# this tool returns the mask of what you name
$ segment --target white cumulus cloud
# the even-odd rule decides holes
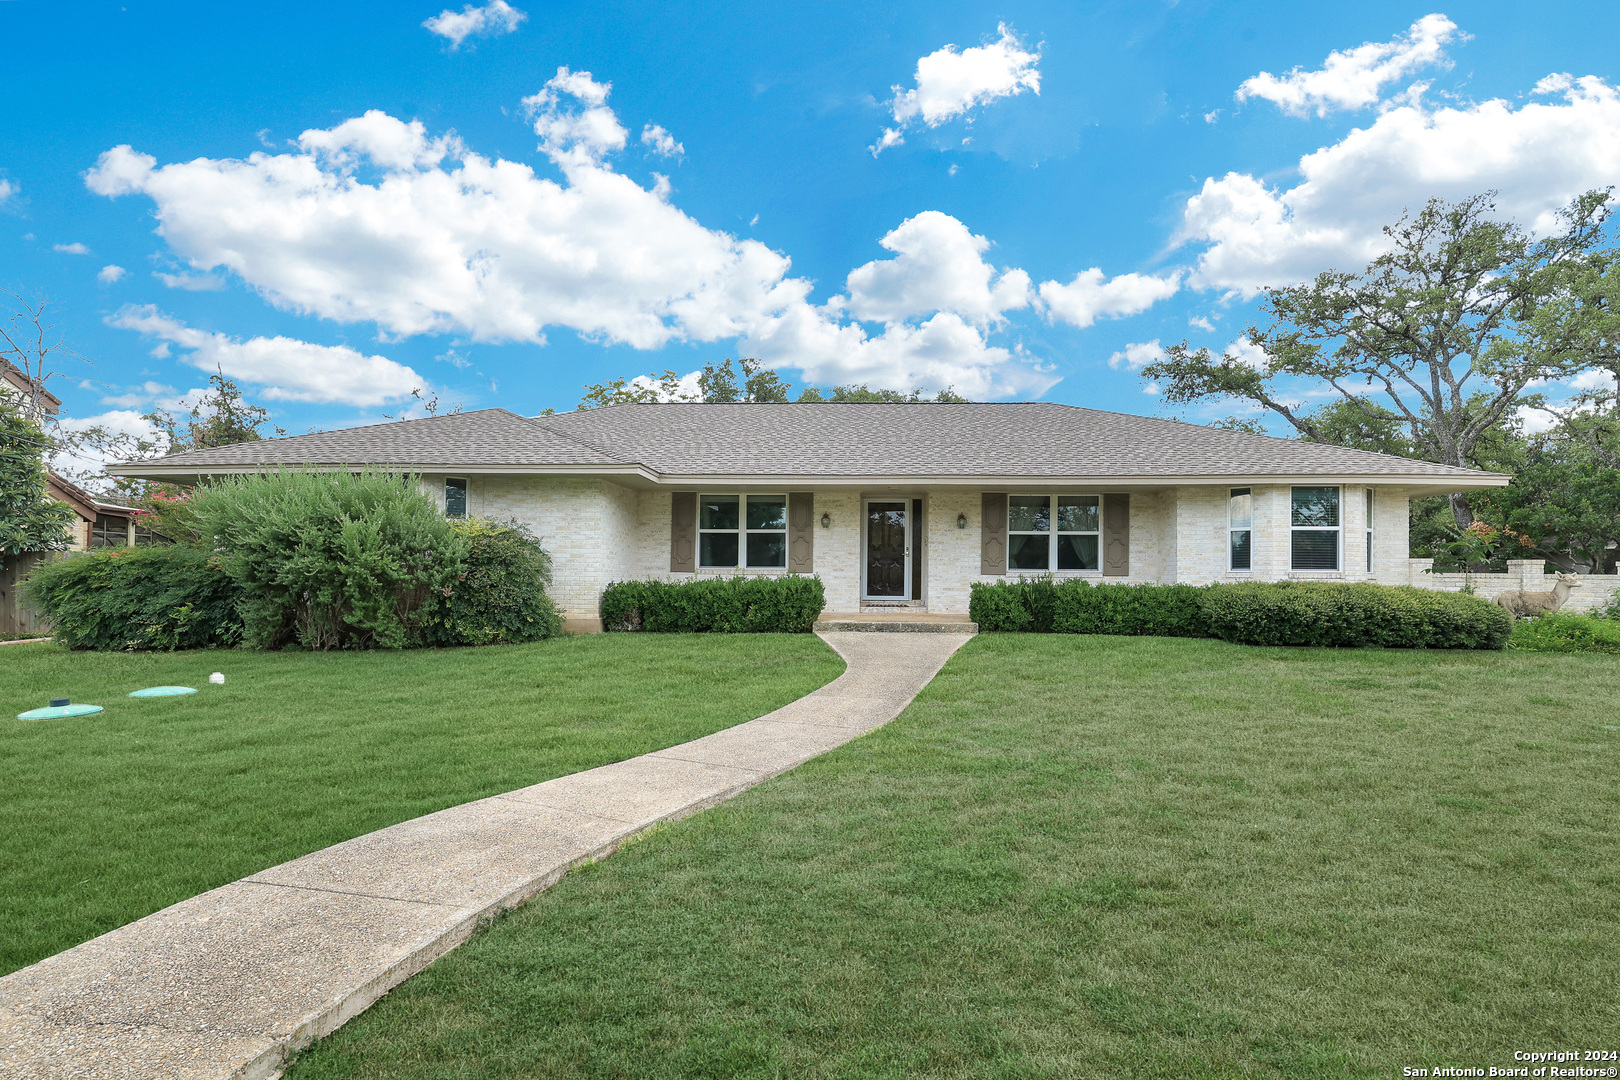
[[[840,306],[810,304],[811,282],[789,276],[790,260],[760,243],[706,228],[670,203],[667,180],[647,188],[613,169],[609,159],[629,137],[607,102],[610,85],[565,68],[526,102],[540,143],[562,180],[546,179],[525,163],[482,157],[449,136],[432,138],[423,127],[375,111],[331,129],[304,132],[293,151],[166,164],[124,145],[105,152],[86,178],[90,190],[109,197],[138,194],[154,200],[159,234],[196,275],[229,271],[279,307],[344,323],[373,322],[388,336],[457,333],[472,341],[544,343],[546,327],[566,327],[591,340],[653,350],[671,342],[740,338],[746,354],[804,371],[813,382],[865,381],[892,387],[956,385],[962,393],[985,397],[1043,390],[1057,380],[1018,352],[988,343],[983,325],[1029,290],[1021,270],[983,279],[981,293],[946,273],[929,279],[931,244],[950,238],[952,220],[941,214],[903,272],[914,292],[880,296],[884,273],[874,269],[862,298],[898,321],[873,337]],[[978,241],[956,222],[958,248],[966,238],[968,274],[979,273]],[[928,288],[936,303],[966,312],[918,309]]]
[[[175,274],[155,271],[153,275],[168,287],[188,291],[219,291],[225,287],[224,278],[214,273],[197,273],[183,272]]]
[[[846,280],[847,298],[834,298],[833,304],[844,306],[859,319],[892,323],[941,310],[962,316],[967,322],[981,326],[999,321],[1003,312],[1029,306],[1032,282],[1021,268],[998,271],[981,257],[991,244],[985,237],[973,235],[960,220],[938,211],[925,211],[903,222],[879,241],[881,246],[898,254],[894,259],[872,261],[850,272]]]
[[[0,177],[0,204],[4,204],[19,191],[19,187],[13,182]]]
[[[126,276],[127,272],[123,267],[113,264],[108,264],[97,273],[97,281],[108,284],[113,283]]]
[[[422,26],[431,32],[450,41],[452,50],[458,48],[469,36],[492,36],[516,31],[521,23],[527,19],[527,13],[512,7],[503,0],[493,0],[480,8],[468,3],[460,13],[447,9],[423,22]]]
[[[1100,268],[1090,268],[1079,273],[1067,285],[1053,280],[1039,285],[1039,296],[1046,305],[1050,316],[1081,328],[1090,327],[1098,318],[1117,318],[1137,314],[1148,309],[1156,302],[1174,295],[1180,287],[1182,272],[1176,271],[1164,277],[1131,273],[1108,278]]]
[[[1139,370],[1148,364],[1164,359],[1165,353],[1158,338],[1147,342],[1127,344],[1123,349],[1112,354],[1108,360],[1109,367],[1116,369]]]
[[[1320,69],[1307,71],[1297,66],[1282,77],[1264,71],[1244,81],[1234,95],[1239,102],[1254,98],[1270,101],[1286,113],[1304,118],[1312,113],[1323,117],[1336,110],[1361,108],[1379,101],[1385,86],[1423,68],[1448,62],[1443,46],[1459,37],[1457,25],[1443,14],[1429,14],[1412,25],[1407,32],[1385,43],[1370,42],[1346,51],[1332,51]]]
[[[130,305],[108,319],[111,326],[133,330],[188,351],[180,358],[201,369],[221,371],[225,376],[262,385],[268,399],[343,404],[366,407],[408,399],[413,389],[427,388],[427,382],[408,367],[379,355],[367,356],[348,346],[324,346],[282,336],[253,338],[244,341],[190,327],[149,305]]]
[[[1039,51],[1028,49],[1005,24],[999,24],[997,41],[960,50],[951,43],[917,60],[914,88],[892,87],[891,113],[897,127],[886,130],[871,150],[875,156],[884,149],[903,142],[902,129],[916,121],[934,128],[979,106],[1027,91],[1040,94]]]
[[[641,142],[660,156],[679,156],[684,154],[684,146],[679,142],[661,125],[646,124],[641,135]]]
[[[53,248],[56,252],[63,253],[83,255],[90,254],[90,250],[85,244],[78,242],[63,244],[55,244]]]
[[[1264,287],[1292,285],[1328,268],[1356,270],[1385,248],[1380,228],[1435,196],[1454,200],[1494,188],[1499,213],[1539,232],[1555,225],[1557,210],[1583,191],[1611,185],[1620,174],[1620,94],[1601,78],[1558,75],[1541,80],[1535,92],[1560,96],[1559,101],[1534,101],[1518,107],[1499,99],[1462,107],[1401,106],[1382,113],[1374,123],[1300,159],[1300,181],[1292,187],[1273,187],[1249,174],[1231,173],[1220,179],[1209,178],[1185,206],[1178,242],[1205,244],[1189,284],[1252,296]]]

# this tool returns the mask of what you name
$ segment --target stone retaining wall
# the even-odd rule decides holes
[[[1441,591],[1459,592],[1472,583],[1474,594],[1486,599],[1493,599],[1501,593],[1521,589],[1532,592],[1552,590],[1557,581],[1554,575],[1545,573],[1543,560],[1509,560],[1507,573],[1432,573],[1434,559],[1409,559],[1409,585]],[[1620,587],[1620,575],[1582,575],[1580,583],[1571,592],[1562,610],[1579,613],[1606,606]]]

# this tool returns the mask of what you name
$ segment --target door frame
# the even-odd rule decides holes
[[[905,496],[874,496],[861,498],[860,550],[860,599],[864,602],[910,602],[913,590],[913,553],[915,541],[915,517],[913,499]],[[873,503],[898,503],[903,506],[905,518],[905,552],[903,557],[905,580],[903,595],[899,597],[870,595],[868,581],[869,559],[869,529],[870,521],[869,506]]]

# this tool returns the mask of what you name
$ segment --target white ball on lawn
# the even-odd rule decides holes
[[[209,677],[209,682],[212,684],[223,684],[225,680],[224,674],[220,672],[214,672]]]

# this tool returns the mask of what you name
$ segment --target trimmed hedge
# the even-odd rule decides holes
[[[1620,621],[1586,615],[1556,613],[1518,622],[1515,626],[1508,647],[1513,650],[1540,652],[1590,652],[1620,655]]]
[[[1392,587],[1367,583],[1343,584],[1298,582],[1211,586],[1202,602],[1210,635],[1239,644],[1351,647],[1503,649],[1513,629],[1513,617],[1494,604],[1472,596],[1405,586]]]
[[[601,608],[604,629],[613,631],[759,633],[809,633],[825,605],[824,589],[819,577],[790,575],[783,577],[737,577],[700,579],[677,583],[654,580],[611,583],[602,595]]]
[[[26,600],[50,621],[56,642],[72,649],[123,650],[168,650],[235,646],[243,637],[243,623],[237,606],[242,593],[217,557],[199,549],[173,545],[107,548],[51,561],[40,566],[23,584]]]
[[[1058,581],[1049,576],[994,583],[974,582],[970,588],[970,616],[983,630],[1190,637],[1210,636],[1199,603],[1206,588],[1180,584],[1163,585],[1106,583],[1095,585],[1076,579]]]
[[[1218,638],[1240,644],[1350,647],[1501,649],[1513,631],[1512,618],[1494,604],[1469,596],[1410,587],[1392,587],[1366,583],[1285,582],[1203,586],[1098,584],[1076,579],[1058,581],[1045,577],[971,585],[970,615],[982,630]]]
[[[452,531],[467,545],[461,573],[425,631],[428,644],[449,645],[479,645],[529,642],[555,636],[562,628],[561,613],[545,593],[551,579],[551,560],[532,533],[519,522],[500,523],[474,517],[452,522]]]

